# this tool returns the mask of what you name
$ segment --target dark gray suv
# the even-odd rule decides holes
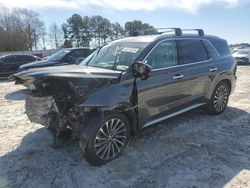
[[[54,145],[58,144],[62,135],[68,135],[70,139],[79,139],[80,147],[88,161],[94,165],[101,165],[119,156],[124,149],[131,135],[144,128],[193,109],[204,106],[212,114],[217,115],[222,113],[226,108],[230,94],[235,86],[237,66],[230,52],[227,42],[219,37],[204,35],[203,30],[196,30],[199,34],[183,34],[181,29],[175,28],[172,33],[167,32],[156,35],[132,37],[114,41],[94,52],[78,65],[34,69],[21,72],[10,77],[11,80],[15,80],[17,84],[23,84],[30,88],[30,93],[26,99],[26,111],[29,118],[32,122],[43,124],[55,133]]]

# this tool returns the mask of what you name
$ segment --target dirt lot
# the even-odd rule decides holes
[[[206,114],[201,110],[193,111],[141,132],[132,139],[122,157],[102,167],[92,167],[82,158],[77,142],[56,150],[51,147],[53,138],[49,131],[39,125],[30,123],[27,118],[24,111],[25,87],[17,86],[3,80],[0,85],[0,187],[60,187],[116,187],[196,187],[250,187],[250,71],[250,67],[238,67],[237,87],[230,99],[229,107],[223,115],[214,117]]]

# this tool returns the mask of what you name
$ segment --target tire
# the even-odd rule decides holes
[[[227,83],[223,81],[222,80],[215,88],[213,94],[209,102],[208,103],[207,107],[208,113],[209,113],[213,115],[217,115],[222,114],[225,110],[227,106],[230,93],[229,87]]]
[[[120,156],[127,144],[130,136],[130,123],[126,116],[122,114],[118,113],[111,113],[104,115],[102,122],[98,121],[99,118],[96,118],[90,121],[88,125],[93,129],[88,133],[89,139],[85,151],[85,157],[87,161],[91,164],[95,166],[100,166]]]

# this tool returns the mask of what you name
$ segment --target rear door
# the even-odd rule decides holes
[[[13,73],[16,72],[21,65],[35,61],[35,58],[31,56],[27,55],[12,55],[14,56],[10,56],[8,62],[9,60],[8,64],[10,67],[10,69]]]
[[[17,69],[16,66],[17,68],[16,64],[17,66],[17,59],[16,55],[10,55],[12,56],[7,56],[2,59],[1,62],[1,72],[2,74],[0,75],[5,76],[9,76],[11,74],[15,73]]]
[[[183,80],[186,80],[185,84],[181,84],[182,92],[186,97],[185,104],[190,105],[199,103],[203,103],[205,100],[204,96],[208,93],[212,80],[209,75],[213,67],[213,60],[207,49],[202,41],[198,39],[182,39],[177,41],[178,50],[179,56],[179,65],[181,68],[178,74],[183,75]],[[216,69],[213,70],[216,71]]]

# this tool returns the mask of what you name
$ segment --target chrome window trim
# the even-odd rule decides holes
[[[194,40],[200,40],[208,42],[210,46],[214,49],[218,56],[220,56],[216,49],[214,47],[209,40],[205,39],[195,38],[172,38],[170,39],[165,39],[157,43],[149,52],[145,57],[142,62],[144,62],[146,65],[145,61],[155,48],[162,43],[167,41],[176,40],[174,41],[181,40],[187,40],[185,39],[191,40],[189,39]],[[168,69],[172,68],[181,67],[189,65],[198,64],[208,62],[212,60],[214,58],[210,57],[209,59],[204,61],[196,62],[185,64],[180,65],[178,64],[174,66],[166,67],[164,68],[152,69],[153,73],[155,71]]]
[[[169,67],[161,68],[157,69],[153,69],[151,70],[152,72],[162,70],[170,69],[179,67],[183,67],[191,65],[201,64],[207,62],[211,61],[213,59],[211,58],[207,59],[209,60],[197,62],[187,64],[177,65]]]

